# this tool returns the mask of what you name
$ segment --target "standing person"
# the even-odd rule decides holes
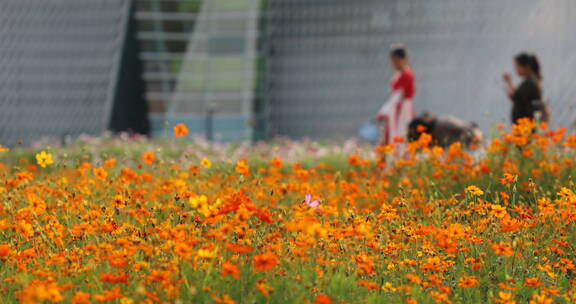
[[[406,137],[409,124],[414,117],[414,110],[412,102],[415,94],[415,78],[410,66],[407,51],[403,46],[392,47],[390,54],[390,65],[394,68],[395,72],[391,82],[391,92],[388,100],[379,111],[376,118],[384,123],[384,132],[381,144],[391,144],[396,137]]]
[[[540,65],[538,58],[534,54],[522,53],[515,57],[515,68],[518,75],[523,78],[522,83],[517,87],[513,84],[511,75],[507,73],[503,75],[508,95],[513,104],[511,115],[512,123],[516,123],[520,118],[527,118],[545,121],[549,121],[550,112],[548,107],[543,98],[542,77]]]

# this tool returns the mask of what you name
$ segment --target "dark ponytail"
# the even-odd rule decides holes
[[[540,64],[538,59],[536,55],[534,54],[525,53],[521,53],[515,57],[515,59],[518,64],[522,66],[527,67],[536,75],[539,80],[542,80],[542,76]]]
[[[399,58],[400,59],[405,59],[408,57],[408,53],[406,48],[402,45],[401,44],[397,44],[392,46],[389,55],[390,53],[390,56]]]

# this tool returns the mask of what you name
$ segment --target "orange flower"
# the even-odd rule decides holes
[[[236,172],[245,176],[248,176],[250,172],[250,169],[248,165],[245,160],[241,160],[236,163]]]
[[[369,256],[364,253],[363,253],[356,256],[356,260],[358,268],[360,274],[367,275],[372,275],[374,272],[374,264],[372,260]]]
[[[242,245],[230,243],[229,243],[225,245],[225,248],[228,250],[238,254],[244,254],[249,253],[253,251],[253,248],[250,246],[246,245]]]
[[[474,286],[478,283],[478,280],[473,276],[462,276],[459,281],[458,286],[464,288],[470,288]]]
[[[409,283],[420,285],[422,282],[421,278],[417,275],[413,274],[407,274],[406,277]]]
[[[31,195],[28,195],[29,205],[30,209],[37,215],[40,215],[47,211],[47,204],[37,196],[33,194],[29,194]]]
[[[91,295],[89,293],[81,292],[83,291],[79,291],[77,292],[76,292],[72,299],[72,303],[75,304],[90,304],[90,299]]]
[[[508,214],[505,206],[497,205],[498,204],[493,204],[489,207],[491,208],[491,212],[490,213],[496,217],[501,219],[507,216]]]
[[[55,302],[60,302],[64,298],[61,293],[61,289],[55,282],[51,281],[43,281],[34,279],[22,290],[17,293],[17,296],[21,302],[26,303],[41,303],[46,301]]]
[[[104,302],[122,298],[121,292],[121,288],[120,287],[116,287],[114,288],[109,290],[105,290],[103,293],[95,295],[95,299],[99,302]]]
[[[278,256],[271,252],[267,252],[263,254],[255,255],[253,258],[253,266],[256,271],[264,271],[269,270],[273,268],[279,264],[279,261]]]
[[[552,298],[548,298],[544,292],[543,292],[539,294],[534,294],[530,301],[529,300],[529,304],[551,304],[553,303],[553,299]]]
[[[141,157],[142,161],[146,164],[152,164],[155,160],[155,156],[153,152],[151,152],[147,151],[149,152],[144,152]]]
[[[100,167],[101,168],[97,168],[93,169],[93,173],[95,177],[101,180],[106,180],[106,179],[108,175],[107,171],[104,168]]]
[[[234,264],[229,262],[223,262],[222,265],[222,270],[221,275],[223,276],[227,276],[227,275],[231,276],[236,279],[239,279],[240,277],[240,271],[237,265]]]
[[[521,226],[521,222],[518,220],[514,218],[509,217],[505,217],[501,219],[501,232],[505,233],[507,232],[511,232],[519,230]]]
[[[216,297],[214,298],[215,302],[222,304],[236,304],[236,302],[235,301],[231,299],[229,295],[225,294],[222,298]]]
[[[321,294],[317,296],[313,303],[314,304],[331,304],[334,302],[328,296],[324,294]]]
[[[100,277],[99,281],[104,282],[115,284],[127,284],[128,282],[129,277],[127,273],[126,272],[122,272],[118,274],[109,273],[103,272],[105,273],[101,273],[101,277]]]
[[[184,243],[176,243],[173,248],[174,253],[186,259],[190,259],[192,255],[193,251],[191,247]]]
[[[189,131],[185,124],[180,123],[176,125],[175,126],[173,130],[174,130],[174,136],[177,137],[183,137],[187,135]]]
[[[16,231],[20,234],[26,238],[28,238],[34,235],[34,229],[32,225],[24,220],[20,220],[17,225],[16,227]]]
[[[370,290],[377,290],[379,288],[378,284],[368,281],[362,280],[357,283],[359,286],[363,286]]]
[[[501,291],[498,294],[499,298],[495,300],[496,303],[509,304],[514,304],[517,302],[513,300],[513,296],[512,293],[509,293]]]
[[[505,173],[503,177],[503,178],[500,179],[500,183],[503,185],[505,185],[516,181],[517,180],[517,176],[512,174],[506,173]]]
[[[125,207],[127,203],[126,202],[125,198],[120,194],[117,195],[116,194],[111,202],[111,205],[116,208],[120,208],[120,209]]]
[[[572,134],[567,137],[563,145],[566,147],[572,148],[575,149],[576,147],[576,135],[574,134]]]
[[[348,163],[352,166],[357,166],[361,165],[362,162],[361,158],[356,155],[350,155],[348,159]]]
[[[10,247],[8,245],[4,244],[0,244],[0,258],[7,256],[10,252]]]
[[[526,280],[525,281],[524,286],[533,287],[538,287],[543,284],[542,283],[538,277],[528,277],[524,279]]]
[[[280,158],[272,158],[274,159],[270,160],[270,165],[278,169],[281,169],[283,166],[283,160]]]
[[[495,243],[491,244],[492,249],[494,250],[495,254],[509,257],[513,255],[514,253],[512,248],[513,247],[509,245],[502,242],[498,243]]]
[[[103,167],[109,169],[113,168],[114,166],[115,168],[116,163],[116,159],[114,158],[109,158],[105,160]]]
[[[560,260],[557,266],[559,268],[566,272],[570,270],[572,270],[576,268],[576,267],[572,261],[568,259],[564,258],[560,258]]]
[[[258,282],[256,283],[256,287],[260,292],[261,294],[267,297],[268,297],[271,292],[273,292],[273,288],[272,288],[263,282]]]

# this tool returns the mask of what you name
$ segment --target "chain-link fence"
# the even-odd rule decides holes
[[[450,115],[477,122],[487,132],[494,123],[509,121],[510,103],[505,95],[501,74],[506,71],[513,72],[512,57],[521,50],[538,53],[543,65],[545,91],[553,110],[553,124],[570,126],[576,118],[576,87],[571,84],[576,78],[576,37],[573,32],[576,27],[576,1],[570,0],[356,0],[268,0],[267,27],[262,34],[267,47],[267,81],[265,93],[270,112],[270,133],[297,137],[308,136],[321,139],[332,139],[354,136],[359,126],[371,118],[387,98],[392,70],[388,66],[388,51],[391,44],[402,43],[408,46],[417,81],[416,111]]]
[[[543,65],[545,91],[553,110],[553,124],[571,126],[575,120],[576,88],[571,84],[576,77],[575,39],[572,32],[576,27],[576,0],[273,0],[102,0],[80,1],[2,0],[0,4],[0,139],[4,144],[50,135],[98,134],[107,127],[117,78],[123,35],[130,4],[134,5],[141,59],[145,67],[141,77],[146,83],[146,96],[150,107],[154,134],[164,134],[175,122],[186,122],[193,132],[224,140],[259,139],[282,135],[298,138],[336,139],[355,136],[360,125],[370,119],[387,98],[392,71],[388,64],[388,50],[392,43],[404,43],[408,48],[417,80],[416,110],[455,116],[479,123],[486,132],[495,123],[508,121],[510,106],[500,77],[504,71],[512,72],[512,57],[521,50],[538,53]]]
[[[88,1],[66,0],[53,1],[33,0],[1,0],[0,5],[0,139],[3,144],[15,144],[20,141],[28,142],[46,136],[76,136],[83,133],[100,134],[108,126],[117,73],[122,47],[124,28],[127,20],[129,4],[129,0],[92,0]]]

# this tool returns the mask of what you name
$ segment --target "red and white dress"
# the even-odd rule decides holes
[[[415,94],[415,78],[411,68],[407,68],[402,71],[395,74],[391,82],[391,94],[389,99],[382,107],[379,111],[377,116],[384,124],[384,129],[382,141],[384,145],[392,143],[397,136],[403,138],[407,135],[408,129],[408,125],[415,115],[412,100]]]

